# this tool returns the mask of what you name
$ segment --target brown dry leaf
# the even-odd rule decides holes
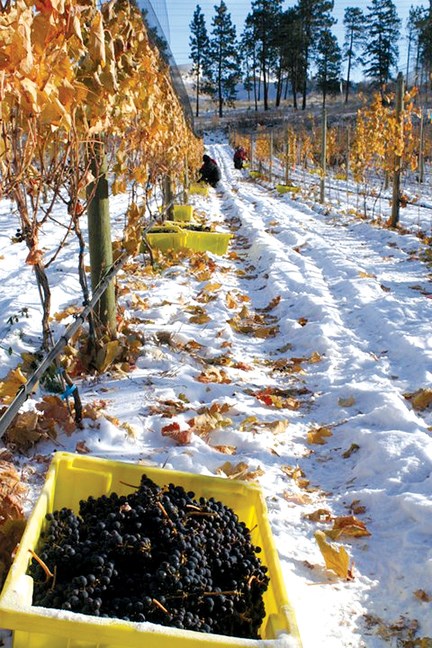
[[[312,497],[306,493],[292,493],[288,491],[284,491],[282,494],[283,499],[291,503],[298,505],[310,504],[312,501]]]
[[[216,469],[217,474],[224,474],[230,479],[249,480],[253,480],[260,476],[264,475],[264,471],[261,469],[257,469],[251,472],[247,463],[241,462],[235,465],[228,461]]]
[[[287,429],[290,422],[284,419],[280,419],[282,420],[276,420],[269,422],[263,424],[263,427],[270,430],[273,434],[280,434],[285,433]]]
[[[372,273],[369,273],[365,271],[359,271],[358,274],[359,277],[364,278],[376,278],[376,275]]]
[[[363,514],[366,513],[366,506],[362,505],[360,500],[355,500],[347,507],[351,512],[352,514],[357,515]]]
[[[234,446],[222,445],[212,445],[210,446],[219,452],[223,454],[230,455],[235,455],[238,449]]]
[[[203,287],[201,292],[215,292],[219,290],[222,286],[222,284],[220,283],[212,282],[214,283],[210,282]]]
[[[214,408],[209,408],[188,421],[189,425],[196,434],[200,436],[205,436],[210,432],[217,429],[228,427],[232,425],[232,419],[223,416],[220,410],[219,411]]]
[[[232,309],[236,308],[238,305],[238,303],[234,296],[233,297],[232,293],[228,292],[226,295],[226,302],[227,308]]]
[[[201,312],[191,316],[189,320],[190,323],[200,324],[204,324],[209,322],[211,319],[209,315],[205,312]]]
[[[356,401],[355,397],[351,396],[344,398],[339,398],[338,403],[339,406],[342,407],[349,407],[353,406],[356,402]]]
[[[66,318],[70,316],[73,316],[77,314],[79,309],[75,306],[71,306],[67,308],[64,311],[55,313],[53,317],[57,322],[59,322]]]
[[[10,370],[5,379],[0,382],[0,397],[4,403],[9,403],[13,400],[16,395],[19,388],[27,382],[26,378],[21,371],[20,366],[15,369]]]
[[[358,444],[354,443],[352,443],[350,447],[344,452],[342,453],[342,457],[346,459],[349,458],[349,457],[360,449],[360,447]]]
[[[90,450],[86,444],[86,442],[84,441],[81,441],[77,442],[75,450],[78,454],[89,454],[90,452]]]
[[[101,347],[97,353],[96,358],[96,366],[99,372],[104,373],[111,364],[115,361],[122,349],[121,344],[119,340],[111,340]]]
[[[26,526],[26,519],[22,517],[18,519],[8,519],[0,528],[0,592],[13,561],[16,549],[20,541]]]
[[[309,520],[313,522],[327,522],[331,521],[332,517],[333,517],[331,513],[328,509],[321,508],[309,514],[305,514],[304,517]]]
[[[161,428],[161,432],[162,436],[171,438],[173,440],[179,445],[187,445],[190,441],[192,437],[192,431],[188,429],[184,430],[180,430],[180,425],[176,422],[171,423]]]
[[[371,534],[367,529],[365,524],[353,515],[349,516],[344,516],[336,517],[333,522],[333,528],[325,532],[327,536],[334,540],[338,539],[341,535],[345,535],[353,537],[361,537],[370,536]]]
[[[2,460],[0,462],[0,525],[2,525],[8,520],[21,519],[24,515],[24,505],[28,490],[26,485],[22,481],[20,475],[12,463]]]
[[[320,362],[322,358],[321,359],[321,355],[317,352],[313,352],[309,359],[309,362],[313,364],[316,363]]]
[[[305,478],[305,474],[299,466],[291,466],[285,465],[280,467],[284,474],[293,479],[299,488],[309,488],[310,481]]]
[[[320,531],[316,531],[314,535],[324,559],[327,569],[331,570],[339,577],[349,580],[353,580],[352,570],[350,568],[350,559],[348,554],[344,547],[340,546],[336,546],[327,542],[324,532]]]
[[[427,409],[431,405],[432,401],[432,388],[426,388],[424,389],[420,389],[413,393],[409,395],[404,396],[411,401],[412,406],[415,410],[420,411]]]
[[[209,367],[196,378],[197,382],[208,383],[218,383],[227,384],[231,383],[231,380],[224,369],[220,369],[216,367]]]
[[[331,437],[333,433],[330,428],[322,426],[309,431],[307,434],[307,442],[310,444],[315,444],[322,445],[326,443],[325,438]]]
[[[418,599],[423,602],[427,602],[428,603],[432,601],[432,595],[427,594],[424,590],[420,589],[414,592],[414,596]]]
[[[304,317],[300,317],[297,321],[300,326],[304,327],[308,323],[308,319]]]
[[[269,303],[267,306],[262,309],[259,309],[263,312],[268,312],[276,308],[279,304],[281,300],[281,295],[274,297]]]
[[[58,425],[69,435],[76,430],[76,424],[66,403],[56,396],[52,395],[46,395],[41,402],[36,405],[36,409],[43,414],[44,419],[43,421],[44,425],[48,424],[49,427]]]
[[[6,434],[8,442],[12,444],[22,451],[26,451],[42,439],[47,437],[47,435],[51,438],[55,438],[55,421],[49,422],[41,421],[37,412],[31,411],[27,411],[16,416],[13,422],[9,427]]]

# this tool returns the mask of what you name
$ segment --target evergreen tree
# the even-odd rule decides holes
[[[309,67],[314,56],[321,32],[325,29],[330,29],[335,22],[332,13],[334,6],[334,0],[298,0],[298,8],[301,20],[302,42],[302,46],[301,50],[304,63],[302,83],[302,109],[306,109],[306,102],[308,73]]]
[[[223,117],[223,105],[232,105],[236,97],[236,85],[240,78],[239,71],[239,62],[238,47],[236,39],[236,29],[231,20],[231,16],[228,12],[225,2],[221,0],[219,5],[214,7],[216,12],[212,22],[212,29],[210,41],[210,55],[206,72],[210,82],[210,92],[218,104],[219,117]]]
[[[345,38],[343,48],[344,55],[347,60],[347,72],[345,94],[345,102],[348,101],[350,86],[351,71],[357,63],[361,62],[361,58],[357,53],[357,48],[362,49],[364,42],[364,27],[365,17],[363,11],[357,7],[347,7],[345,10],[343,23],[345,27]]]
[[[419,75],[420,62],[425,70],[429,79],[430,77],[432,56],[432,1],[428,9],[420,8],[417,16],[415,16],[415,22],[419,32],[418,55],[416,62],[416,77],[420,76]]]
[[[244,76],[243,79],[243,85],[248,94],[249,98],[251,91],[253,91],[255,110],[258,111],[258,88],[257,86],[259,78],[258,63],[255,39],[253,35],[253,29],[246,18],[245,27],[241,37],[240,46],[240,60]]]
[[[420,43],[422,28],[422,26],[427,15],[424,8],[411,6],[409,11],[409,15],[406,23],[408,48],[407,49],[406,72],[406,85],[408,89],[412,63],[412,59],[414,59],[414,68],[413,81],[415,85],[417,82],[420,50]]]
[[[209,38],[207,32],[204,16],[199,5],[197,5],[193,15],[193,18],[190,24],[191,35],[189,40],[190,48],[190,58],[193,62],[192,73],[195,77],[196,103],[196,116],[199,117],[199,100],[201,89],[201,79],[204,72],[209,54]]]
[[[317,48],[316,64],[317,66],[317,82],[318,88],[322,91],[323,103],[323,107],[325,107],[327,94],[336,94],[340,92],[341,70],[341,63],[342,57],[340,48],[338,44],[336,36],[332,33],[330,29],[324,29],[321,33]]]
[[[279,28],[276,34],[275,43],[279,56],[281,72],[286,75],[286,83],[290,85],[293,99],[293,105],[297,110],[297,94],[301,86],[302,79],[304,75],[305,64],[302,49],[303,40],[302,27],[300,13],[297,7],[290,7],[280,17],[279,24]],[[279,106],[278,94],[275,102]]]
[[[397,43],[399,39],[401,22],[398,16],[395,5],[392,0],[372,0],[371,4],[368,8],[368,13],[366,17],[366,22],[367,30],[366,35],[365,58],[366,67],[365,72],[368,77],[378,82],[381,93],[383,93],[386,84],[391,78],[391,72],[397,65],[399,52]]]
[[[282,12],[282,6],[283,0],[254,0],[252,3],[252,10],[247,19],[252,27],[254,37],[257,47],[257,53],[263,80],[263,92],[264,110],[268,110],[269,106],[268,101],[268,94],[270,75],[275,66],[277,54],[274,35],[278,33],[279,18]]]

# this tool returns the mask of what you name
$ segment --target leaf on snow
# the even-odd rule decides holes
[[[216,469],[217,474],[224,474],[230,479],[249,480],[253,480],[260,476],[264,474],[263,470],[259,468],[251,471],[247,463],[241,462],[235,465],[228,461]]]
[[[231,383],[231,380],[224,369],[220,369],[216,367],[209,367],[196,378],[197,382],[208,383],[220,383],[227,384]]]
[[[415,392],[411,394],[405,394],[405,398],[411,400],[412,407],[417,411],[421,411],[427,409],[431,405],[432,401],[432,388],[423,388],[425,389],[420,389]]]
[[[341,407],[352,407],[356,402],[356,401],[355,397],[351,396],[343,398],[341,396],[338,401],[338,405]]]
[[[332,570],[338,577],[349,580],[353,580],[352,570],[350,568],[350,559],[348,554],[344,547],[340,546],[336,546],[327,542],[324,532],[320,531],[316,531],[314,535],[324,559],[327,570]]]
[[[304,518],[314,522],[330,522],[333,517],[329,509],[320,508],[309,514],[305,514]]]
[[[161,432],[162,436],[170,438],[180,445],[185,445],[189,443],[191,439],[192,435],[192,430],[181,430],[180,425],[176,422],[175,422],[162,427]]]
[[[309,431],[307,434],[307,442],[310,444],[315,444],[322,445],[326,443],[325,438],[331,437],[333,433],[330,428],[322,426]]]
[[[372,535],[367,529],[365,524],[355,516],[351,515],[352,516],[344,516],[336,517],[333,521],[333,528],[324,533],[334,541],[342,535],[345,535],[353,537],[364,537]]]

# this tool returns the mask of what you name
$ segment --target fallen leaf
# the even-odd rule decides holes
[[[327,522],[331,521],[332,517],[332,516],[331,512],[327,509],[321,508],[313,512],[308,514],[305,514],[305,519],[307,519],[313,522]]]
[[[232,382],[228,376],[225,370],[214,367],[210,367],[200,374],[196,379],[198,382],[207,383],[217,383],[228,384]]]
[[[349,516],[342,516],[336,517],[333,521],[333,528],[324,533],[333,540],[335,540],[342,535],[345,535],[353,537],[361,537],[370,536],[371,534],[367,529],[365,524],[353,515]]]
[[[326,443],[325,438],[331,437],[333,433],[330,428],[324,427],[320,427],[307,432],[307,442],[310,444],[315,444],[322,445]]]
[[[427,409],[431,405],[432,401],[432,388],[426,388],[424,389],[420,389],[413,393],[409,395],[405,395],[405,398],[411,400],[412,407],[417,411],[421,411]]]
[[[23,374],[20,367],[10,370],[7,375],[0,383],[0,398],[6,403],[10,403],[15,397],[20,387],[26,383],[27,381],[26,377]]]
[[[360,447],[358,444],[354,443],[352,443],[350,447],[344,452],[342,453],[342,457],[346,459],[349,458],[349,457],[360,449]]]
[[[415,597],[421,601],[423,602],[427,602],[427,603],[432,601],[432,595],[427,594],[424,590],[419,589],[414,592]]]
[[[325,563],[327,569],[332,571],[341,578],[349,580],[353,580],[352,570],[350,568],[350,559],[347,552],[343,546],[336,546],[333,544],[327,542],[324,532],[320,531],[316,531],[314,535],[324,559]]]
[[[162,427],[161,432],[162,436],[170,438],[180,445],[185,445],[189,443],[192,437],[192,432],[190,429],[182,430],[180,429],[180,425],[175,422]]]
[[[76,445],[75,451],[79,454],[86,454],[90,453],[90,450],[86,444],[86,442],[84,441],[79,441]]]
[[[234,446],[222,445],[212,445],[210,446],[223,454],[232,455],[236,454],[237,450],[238,449]]]
[[[343,398],[339,398],[338,403],[339,406],[342,407],[349,407],[353,406],[356,402],[356,401],[355,397],[351,396],[349,397]]]

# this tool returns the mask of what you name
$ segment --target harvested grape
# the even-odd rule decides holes
[[[81,501],[78,516],[66,507],[47,515],[47,528],[41,535],[38,558],[34,557],[29,567],[29,573],[34,579],[33,604],[103,617],[118,618],[135,622],[146,621],[178,628],[258,640],[260,627],[265,616],[263,596],[269,585],[268,571],[258,556],[261,549],[252,544],[250,531],[230,508],[213,498],[196,498],[194,493],[174,484],[161,488],[143,474],[140,486],[127,497],[114,493]]]

